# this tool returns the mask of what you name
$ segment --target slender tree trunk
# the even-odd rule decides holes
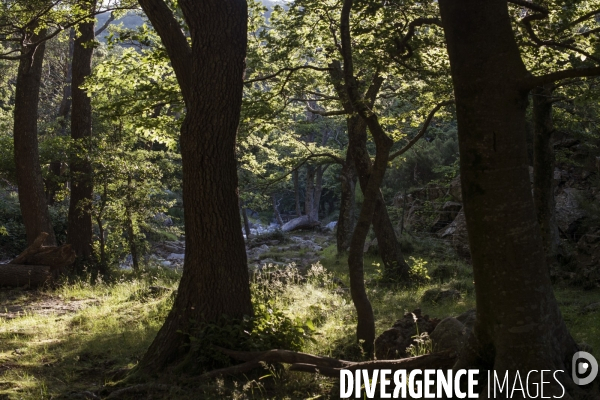
[[[189,347],[185,346],[195,323],[219,321],[223,315],[240,319],[252,313],[246,252],[239,215],[238,184],[235,149],[241,107],[247,38],[247,6],[245,0],[180,0],[179,4],[190,31],[192,46],[191,50],[173,14],[162,0],[140,0],[140,4],[158,32],[169,55],[182,90],[187,111],[181,130],[181,141],[183,172],[183,198],[185,213],[186,252],[183,274],[173,307],[164,324],[138,366],[142,372],[156,372],[184,355]]]
[[[302,211],[300,201],[300,196],[299,177],[299,173],[297,169],[293,171],[293,176],[292,174],[294,186],[295,202],[296,212],[296,216],[299,217],[302,215]]]
[[[311,165],[307,165],[306,170],[305,200],[305,215],[308,216],[310,222],[318,221],[318,213],[315,220],[313,211],[314,207],[315,178],[315,167]]]
[[[71,27],[69,37],[69,47],[67,59],[65,61],[66,65],[65,72],[65,83],[63,89],[63,97],[57,115],[59,119],[59,124],[60,128],[58,134],[60,136],[65,136],[67,128],[67,121],[70,113],[72,101],[72,61],[74,49],[75,33],[75,29]],[[48,205],[54,205],[56,192],[60,189],[60,184],[62,172],[61,171],[63,163],[59,160],[55,160],[50,162],[49,171],[49,176],[46,185]]]
[[[384,265],[385,278],[397,281],[407,281],[409,268],[404,258],[385,204],[382,193],[378,189],[379,193],[376,203],[372,224],[378,243],[378,249]],[[348,151],[352,155],[361,189],[364,191],[367,187],[372,166],[372,162],[367,147],[367,123],[360,117],[355,115],[347,118],[347,125],[349,138]],[[345,110],[351,113],[352,106],[345,92],[345,88],[340,71],[330,65],[331,69],[330,75],[335,84],[336,90],[341,99]],[[373,93],[368,93],[370,106],[373,105],[376,94],[379,90],[379,86],[370,85]]]
[[[552,142],[554,127],[552,117],[552,84],[532,90],[533,106],[534,144],[534,199],[538,222],[541,229],[542,239],[547,257],[548,266],[556,264],[560,241],[556,219],[554,189],[554,176],[555,157]]]
[[[91,75],[91,68],[93,53],[92,43],[95,38],[94,21],[81,23],[78,29],[80,34],[76,39],[74,44],[73,59],[72,95],[71,136],[74,142],[75,150],[70,157],[71,190],[68,219],[68,231],[67,240],[72,246],[79,260],[91,259],[93,250],[93,228],[91,211],[92,207],[93,184],[91,163],[87,154],[91,145],[92,127],[92,115],[91,100],[81,86],[87,77]],[[87,9],[94,10],[96,5],[96,0],[83,1]]]
[[[517,370],[524,374],[531,370],[566,370],[576,347],[565,325],[554,296],[531,192],[526,149],[526,118],[527,90],[523,90],[523,82],[529,77],[514,39],[506,1],[500,0],[439,0],[456,97],[462,191],[476,285],[477,316],[473,335],[455,368],[480,367],[494,370],[500,374],[508,371],[512,378]],[[561,394],[561,389],[546,383],[548,396]],[[564,373],[560,379],[569,379]]]
[[[340,254],[346,253],[350,245],[350,240],[354,229],[356,204],[355,203],[355,193],[357,177],[353,159],[352,158],[352,153],[348,150],[345,162],[340,173],[341,191],[340,208],[336,234],[337,253]]]
[[[384,199],[380,189],[377,189],[377,195],[374,213],[372,222],[381,258],[384,265],[385,277],[391,279],[403,281],[407,282],[409,268],[403,257],[400,245],[397,239],[393,225],[390,219]],[[372,163],[367,148],[367,127],[365,121],[361,118],[357,116],[350,118],[349,133],[349,152],[351,152],[354,160],[360,185],[364,192],[368,184],[372,170]]]
[[[14,121],[14,148],[19,201],[27,236],[28,243],[32,244],[37,237],[43,232],[49,233],[45,245],[56,245],[56,240],[52,226],[48,209],[39,157],[37,124],[39,100],[39,95],[45,48],[45,43],[41,43],[35,49],[27,48],[23,50],[24,57],[19,62],[15,92]],[[44,29],[37,35],[33,35],[32,42],[38,40],[46,34]]]
[[[275,196],[276,195],[271,195],[274,213],[275,218],[278,224],[281,226],[284,224],[280,213],[278,209],[277,202]]]
[[[243,202],[240,199],[240,208],[243,220],[243,225],[247,239],[249,239],[251,234],[249,221],[247,213],[247,209],[244,206]]]
[[[315,184],[313,190],[313,198],[311,219],[314,221],[319,221],[319,213],[321,201],[321,197],[323,189],[323,175],[327,167],[323,167],[322,165],[317,165],[315,172]]]

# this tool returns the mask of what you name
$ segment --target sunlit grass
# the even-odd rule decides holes
[[[148,287],[155,285],[176,289],[179,274],[169,271],[154,269],[140,274],[120,273],[110,282],[91,284],[84,280],[64,284],[41,293],[22,291],[0,292],[2,304],[25,304],[43,296],[61,300],[66,304],[80,302],[81,310],[61,315],[41,315],[32,313],[10,320],[0,319],[0,399],[47,399],[87,390],[97,392],[103,385],[112,384],[122,379],[128,370],[136,365],[160,327],[172,304],[171,291],[160,294],[152,293]],[[277,285],[276,306],[292,319],[310,323],[314,328],[311,340],[305,342],[302,351],[315,354],[350,359],[361,359],[361,353],[355,342],[356,315],[349,293],[346,257],[336,257],[334,245],[325,248],[321,254],[322,264],[315,265],[305,279],[298,275],[285,283],[266,281],[265,285]],[[408,288],[380,283],[381,267],[377,257],[367,254],[365,258],[365,274],[368,295],[374,310],[378,335],[390,327],[407,312],[420,308],[424,314],[440,318],[457,315],[475,307],[474,288],[469,265],[456,259],[438,258],[425,254],[421,255],[431,276],[441,264],[455,272],[453,278],[442,282],[433,278],[426,284]],[[200,383],[194,376],[189,379],[168,375],[162,380],[177,387],[168,398],[182,399],[205,398],[260,399],[330,398],[335,391],[335,381],[315,375],[290,372],[279,367],[269,367],[264,371],[229,379]],[[583,306],[600,300],[599,291],[583,291],[578,288],[556,288],[556,294],[567,323],[576,340],[593,346],[596,357],[600,348],[600,324],[599,311],[582,313]],[[426,290],[433,288],[452,288],[461,291],[461,299],[440,304],[425,303],[421,299]]]

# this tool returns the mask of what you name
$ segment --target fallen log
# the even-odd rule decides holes
[[[241,364],[208,372],[202,375],[201,379],[208,379],[220,376],[240,374],[262,366],[265,363],[280,363],[291,364],[290,371],[317,373],[329,377],[339,377],[341,369],[350,371],[365,370],[371,372],[376,369],[405,370],[410,371],[414,369],[451,369],[456,361],[457,355],[453,350],[449,350],[415,357],[392,360],[376,360],[357,362],[341,360],[328,357],[323,357],[285,350],[272,350],[261,352],[244,352],[234,351],[217,347],[218,350],[234,359],[245,362]]]
[[[59,247],[53,246],[42,246],[48,234],[44,232],[40,234],[32,244],[13,260],[8,264],[35,265],[44,265],[60,269],[70,265],[75,261],[76,256],[70,245],[68,244]]]
[[[320,225],[320,222],[311,220],[308,216],[304,215],[293,219],[284,224],[280,229],[284,232],[288,232],[303,229],[311,229],[316,227]]]
[[[0,286],[25,286],[36,287],[52,281],[53,278],[60,273],[62,269],[72,264],[75,260],[76,256],[70,245],[64,245],[59,247],[53,246],[42,246],[48,234],[46,233],[41,233],[32,244],[19,255],[9,263],[0,265]]]
[[[53,272],[50,266],[27,265],[11,264],[0,265],[0,286],[20,287],[22,286],[37,287],[42,285],[51,281],[53,277]]]

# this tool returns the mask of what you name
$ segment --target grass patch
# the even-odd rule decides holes
[[[171,271],[154,269],[139,274],[120,273],[110,282],[91,284],[82,280],[39,292],[23,291],[0,291],[0,299],[5,308],[21,304],[34,305],[49,298],[64,304],[80,304],[81,308],[61,315],[51,313],[41,314],[33,310],[17,318],[0,320],[0,399],[46,399],[67,398],[69,393],[88,391],[98,393],[102,387],[116,385],[140,359],[170,310],[179,275]],[[277,275],[254,277],[254,299],[269,298],[268,306],[299,324],[307,327],[307,339],[303,342],[301,351],[322,355],[357,360],[363,357],[354,341],[356,316],[348,290],[347,262],[345,257],[336,257],[335,245],[324,248],[320,262],[301,277],[295,269],[287,269]],[[367,254],[365,258],[367,289],[375,314],[377,334],[381,334],[405,313],[421,307],[423,313],[440,318],[459,315],[475,306],[474,289],[469,265],[455,259],[434,257],[429,254],[413,255],[426,269],[430,280],[418,287],[407,288],[390,285],[380,285],[377,278],[381,275],[381,262],[376,256]],[[222,379],[201,383],[193,376],[181,376],[168,371],[156,381],[169,389],[156,394],[154,398],[185,399],[275,399],[336,398],[336,381],[315,375],[290,372],[280,366],[269,366],[264,370],[233,379]],[[600,310],[584,312],[584,307],[600,300],[600,291],[584,291],[570,287],[557,287],[556,294],[564,317],[576,340],[593,346],[595,356],[600,359]],[[438,304],[422,302],[423,293],[432,288],[459,290],[461,299]],[[150,286],[162,286],[171,290],[151,290]],[[148,398],[145,394],[137,393],[129,398]]]

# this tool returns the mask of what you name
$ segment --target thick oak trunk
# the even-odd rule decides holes
[[[247,37],[247,6],[244,0],[180,0],[179,4],[190,30],[192,45],[191,51],[172,13],[162,0],[140,0],[141,5],[160,35],[169,55],[183,91],[187,112],[181,131],[186,248],[183,273],[173,308],[140,364],[140,369],[145,372],[156,372],[186,352],[187,333],[191,332],[194,326],[203,321],[214,322],[226,315],[234,319],[252,314],[246,253],[238,210],[239,204],[237,189],[238,184],[235,152],[237,129],[240,116]]]
[[[14,114],[14,154],[15,160],[19,202],[29,245],[43,232],[47,232],[46,245],[55,245],[56,241],[48,210],[39,157],[37,124],[40,86],[45,48],[45,44],[41,43],[35,48],[28,48],[23,51],[25,57],[20,60],[16,79]],[[39,40],[39,36],[33,35],[33,41]],[[42,30],[39,35],[43,36],[46,32]]]
[[[543,87],[538,87],[532,91],[533,107],[534,142],[533,147],[534,177],[534,199],[538,222],[541,229],[542,239],[546,253],[549,266],[557,262],[557,258],[560,241],[558,228],[556,220],[554,189],[554,174],[555,158],[552,139],[554,128],[552,117],[552,89],[551,84]]]
[[[451,67],[457,110],[462,192],[476,285],[477,316],[473,336],[456,367],[477,366],[513,374],[518,370],[523,374],[535,369],[567,370],[566,364],[577,348],[566,328],[553,293],[530,187],[525,136],[527,92],[521,83],[529,77],[515,42],[505,0],[439,0]],[[547,395],[561,393],[559,388],[547,386]]]
[[[91,258],[93,249],[92,243],[93,229],[91,212],[93,191],[92,166],[87,154],[91,145],[92,127],[92,115],[91,100],[81,87],[87,77],[91,75],[91,68],[93,53],[92,43],[95,38],[94,20],[78,25],[80,34],[76,39],[74,44],[73,61],[71,130],[71,135],[76,150],[70,156],[71,189],[68,220],[68,231],[67,240],[73,247],[78,257],[83,260]],[[86,8],[94,10],[96,1],[85,1]]]

